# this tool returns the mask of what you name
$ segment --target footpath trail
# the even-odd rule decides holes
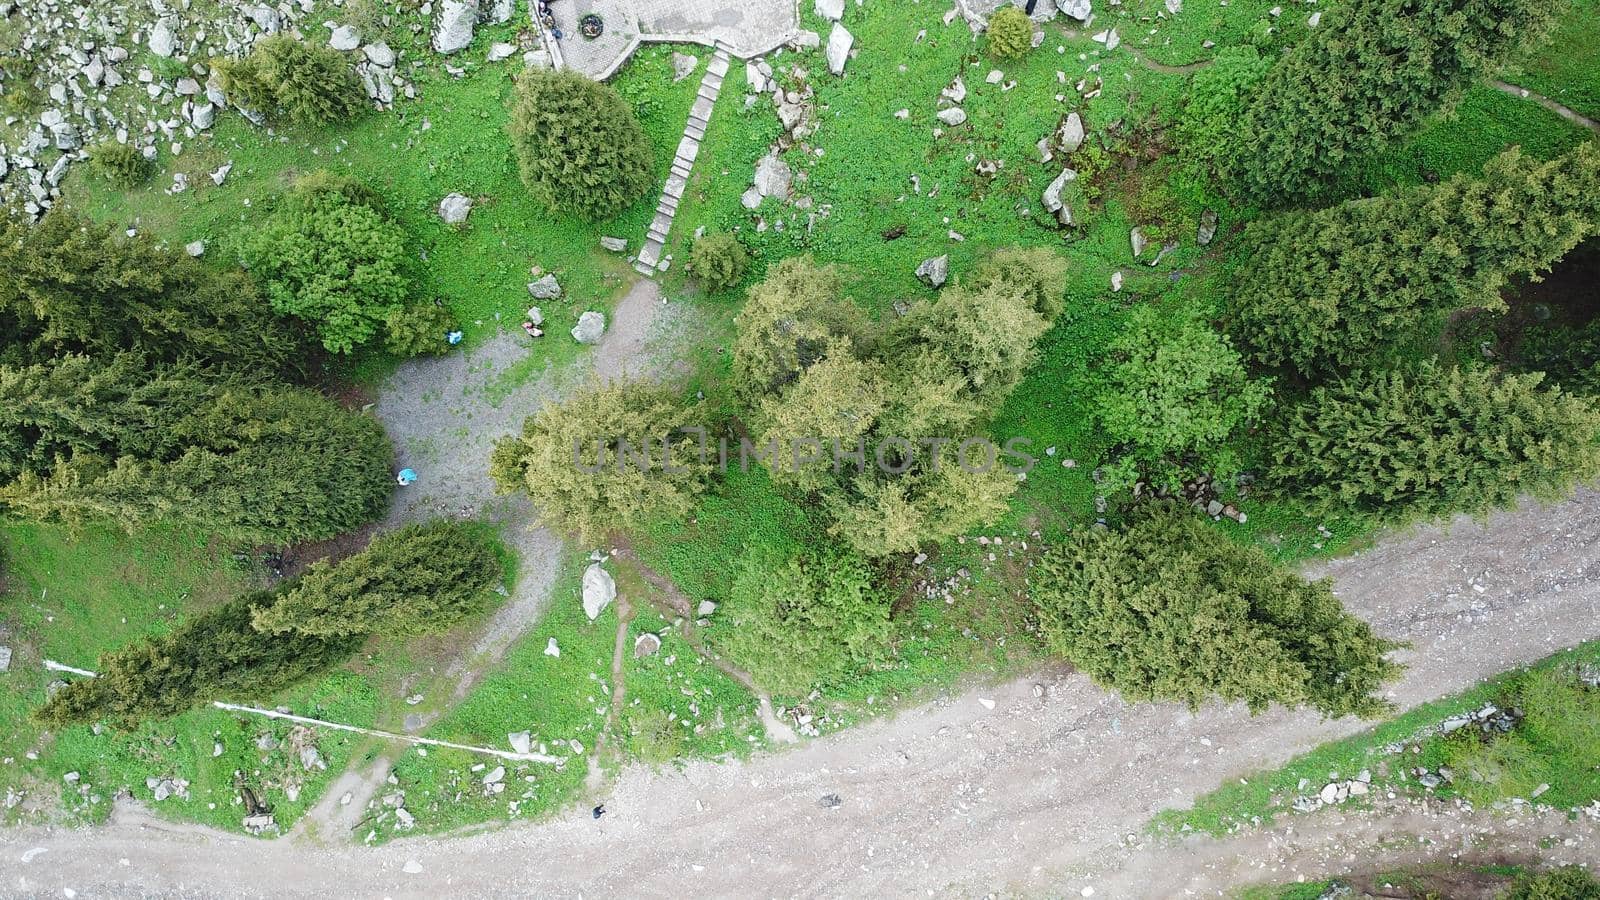
[[[503,391],[489,390],[495,378],[528,355],[528,337],[504,331],[471,352],[407,361],[386,382],[373,409],[397,447],[397,467],[411,467],[419,473],[418,482],[398,490],[384,529],[436,517],[472,519],[500,524],[502,537],[519,555],[515,588],[471,642],[431,684],[411,686],[415,691],[446,698],[426,713],[387,725],[418,733],[469,695],[471,688],[546,611],[565,548],[557,534],[537,524],[536,512],[524,496],[497,496],[486,469],[493,444],[501,437],[519,432],[524,419],[591,377],[607,380],[647,375],[659,369],[653,340],[672,336],[671,312],[655,282],[642,278],[624,295],[608,318],[608,329],[597,346],[568,371],[548,370]],[[365,815],[367,802],[385,783],[395,748],[387,747],[362,768],[343,772],[290,834],[295,838],[310,834],[327,841],[347,840]],[[559,331],[539,340],[572,340]]]
[[[23,892],[174,896],[675,896],[979,894],[995,890],[1044,895],[1074,894],[1091,885],[1097,897],[1146,897],[1150,871],[1163,868],[1163,883],[1213,892],[1238,871],[1219,862],[1266,839],[1259,834],[1169,847],[1129,838],[1158,810],[1186,804],[1226,779],[1241,777],[1364,726],[1275,709],[1256,718],[1233,706],[1130,705],[1068,674],[983,687],[784,752],[726,764],[694,763],[680,770],[629,769],[618,778],[600,821],[579,809],[548,822],[452,839],[406,839],[376,849],[266,843],[121,819],[90,830],[29,829],[0,835],[0,872]],[[1414,644],[1402,657],[1410,667],[1392,693],[1401,708],[1458,691],[1484,677],[1600,634],[1600,492],[1585,489],[1571,500],[1390,536],[1368,551],[1324,565],[1346,603],[1386,635]],[[1325,842],[1308,859],[1341,841],[1339,829],[1323,827]],[[833,792],[844,801],[836,808],[822,808],[819,798]]]

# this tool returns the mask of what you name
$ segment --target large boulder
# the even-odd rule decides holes
[[[459,193],[452,193],[443,198],[438,207],[438,214],[446,224],[460,224],[466,221],[474,204],[471,199]]]
[[[594,344],[599,342],[605,330],[606,322],[604,314],[596,311],[585,311],[580,315],[578,323],[571,331],[573,338],[581,344]]]
[[[786,200],[792,183],[792,172],[788,164],[770,152],[761,158],[757,165],[753,183],[761,197],[775,197]]]
[[[1068,168],[1063,170],[1047,187],[1041,196],[1041,201],[1047,211],[1054,215],[1058,223],[1063,226],[1068,226],[1073,223],[1072,214],[1069,206],[1062,198],[1063,191],[1067,183],[1075,179],[1077,174],[1073,169]]]
[[[347,51],[354,50],[360,46],[360,32],[352,25],[338,25],[332,29],[329,41],[330,48],[340,51]]]
[[[615,599],[617,591],[614,579],[599,563],[591,563],[582,575],[582,603],[585,614],[592,622]],[[585,313],[586,316],[593,313]]]
[[[949,107],[938,112],[936,116],[941,122],[948,126],[954,127],[963,124],[967,121],[968,116],[962,107]]]
[[[840,24],[836,22],[833,26],[828,39],[826,51],[826,57],[830,72],[836,76],[842,75],[851,50],[853,45],[853,35]]]
[[[820,17],[836,22],[841,21],[844,11],[844,0],[814,0],[814,12]]]
[[[545,274],[537,280],[528,284],[529,293],[533,298],[541,300],[550,300],[559,299],[562,294],[562,290],[557,280],[553,274]]]
[[[475,28],[481,12],[478,0],[441,0],[435,20],[432,36],[432,46],[435,51],[444,54],[455,53],[469,46],[473,40]]]
[[[1072,153],[1079,149],[1083,144],[1086,134],[1082,120],[1077,112],[1071,112],[1066,118],[1061,125],[1057,136],[1059,145],[1063,152]]]
[[[1055,0],[1056,8],[1063,14],[1080,22],[1087,22],[1092,14],[1092,0]]]
[[[948,279],[949,255],[942,255],[937,257],[926,259],[914,270],[917,277],[933,288],[937,289],[943,286]]]
[[[175,54],[177,47],[174,21],[169,17],[163,17],[156,22],[149,35],[147,43],[150,51],[158,57],[169,58]]]

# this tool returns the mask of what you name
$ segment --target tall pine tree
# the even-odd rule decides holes
[[[1471,81],[1495,70],[1523,46],[1547,33],[1564,5],[1560,0],[1351,0],[1330,6],[1318,27],[1290,51],[1258,84],[1221,157],[1222,174],[1252,199],[1264,205],[1282,205],[1315,199],[1347,162],[1380,149],[1414,132],[1429,115],[1453,105]]]
[[[1502,307],[1499,291],[1509,276],[1532,274],[1548,267],[1587,236],[1600,232],[1600,146],[1590,141],[1557,160],[1542,163],[1511,150],[1488,163],[1480,179],[1461,174],[1439,185],[1416,187],[1385,196],[1349,202],[1317,212],[1281,214],[1252,224],[1241,242],[1247,255],[1236,272],[1229,297],[1237,329],[1261,362],[1272,365],[1288,363],[1307,374],[1361,364],[1393,344],[1414,338],[1422,327],[1455,310]]]
[[[1542,387],[1543,375],[1501,375],[1489,370],[1442,369],[1431,362],[1413,371],[1362,372],[1337,384],[1315,390],[1307,403],[1291,413],[1275,442],[1272,476],[1285,487],[1328,508],[1381,516],[1430,515],[1484,511],[1509,504],[1524,493],[1547,499],[1564,495],[1572,485],[1600,474],[1600,410],[1589,400]]]
[[[214,376],[192,367],[145,369],[140,355],[124,353],[102,364],[76,356],[22,370],[0,369],[0,383],[9,401],[0,413],[0,506],[19,516],[46,521],[108,520],[129,528],[155,522],[175,523],[255,543],[285,543],[326,538],[369,522],[384,510],[391,488],[392,448],[376,420],[349,412],[317,394],[290,386],[261,386]]]
[[[292,360],[299,340],[254,289],[242,272],[216,272],[179,250],[163,247],[147,236],[128,237],[58,206],[37,223],[0,222],[0,361],[14,365],[40,362],[62,353],[104,354],[135,349],[158,361],[190,360],[258,373],[276,372]]]

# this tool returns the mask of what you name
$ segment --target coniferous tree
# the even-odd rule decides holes
[[[1287,488],[1327,507],[1379,516],[1444,515],[1460,511],[1481,512],[1510,504],[1521,494],[1553,499],[1600,472],[1600,409],[1586,399],[1542,388],[1543,375],[1501,375],[1489,370],[1444,369],[1430,362],[1413,371],[1359,372],[1336,384],[1314,390],[1308,402],[1291,413],[1275,444],[1272,477]]]
[[[1411,134],[1432,114],[1453,105],[1472,80],[1494,71],[1527,43],[1546,35],[1564,4],[1547,0],[1351,0],[1326,9],[1319,24],[1257,83],[1223,153],[1222,174],[1258,203],[1277,206],[1316,198],[1347,162],[1380,149]]]
[[[248,57],[217,60],[214,65],[221,77],[222,87],[231,102],[274,121],[285,121],[304,126],[315,126],[352,118],[365,104],[361,83],[349,59],[337,50],[303,41],[284,32],[258,39]]]
[[[256,629],[272,633],[295,633],[328,638],[371,633],[413,635],[445,631],[484,606],[490,589],[501,579],[502,571],[494,541],[485,530],[466,523],[441,520],[412,525],[377,536],[362,552],[337,563],[315,562],[294,587],[283,592],[274,604],[256,609],[253,620]]]
[[[1450,312],[1467,308],[1501,308],[1499,291],[1508,276],[1541,271],[1600,228],[1600,146],[1590,142],[1555,160],[1542,163],[1510,150],[1489,163],[1480,179],[1460,174],[1446,182],[1344,204],[1317,212],[1281,214],[1251,225],[1240,244],[1249,249],[1230,286],[1230,302],[1237,325],[1258,360],[1271,365],[1289,363],[1305,374],[1359,365],[1391,345],[1414,338],[1423,327]]]
[[[575,214],[591,220],[609,217],[647,194],[654,184],[654,165],[648,138],[630,106],[615,89],[572,71],[529,70],[518,78],[508,127],[523,181],[536,201],[554,211]]]
[[[165,635],[148,638],[99,658],[98,677],[71,682],[33,714],[38,721],[51,727],[106,722],[130,728],[146,721],[169,718],[214,700],[245,701],[265,697],[338,666],[352,655],[365,640],[365,634],[325,638],[296,633],[265,633],[252,628],[252,617],[275,602],[280,594],[269,591],[244,595],[197,616]]]
[[[213,272],[181,251],[164,248],[145,235],[130,238],[57,205],[40,222],[0,221],[0,363],[24,365],[65,353],[98,355],[136,349],[156,361],[189,360],[262,375],[282,370],[297,348],[298,340],[240,272]]]
[[[301,319],[315,328],[325,349],[346,354],[376,338],[394,317],[404,314],[412,288],[404,230],[386,213],[376,193],[359,182],[323,171],[301,177],[265,222],[251,229],[240,242],[240,257],[260,282],[275,311]]]
[[[47,409],[21,426],[40,430],[36,439],[57,450],[45,469],[36,455],[23,456],[20,474],[0,488],[0,503],[18,516],[44,521],[110,521],[128,528],[160,522],[193,527],[250,542],[280,544],[327,538],[369,522],[383,512],[392,490],[392,448],[376,420],[348,412],[321,396],[299,388],[228,383],[199,388],[173,377],[157,376],[154,388],[119,388],[117,413],[99,420],[57,415],[63,403],[41,392],[18,408]],[[183,411],[158,408],[165,399],[200,400],[195,408]],[[142,424],[160,421],[164,434],[153,437]]]
[[[841,275],[833,266],[817,266],[809,257],[796,257],[783,260],[769,271],[764,281],[750,289],[748,299],[736,318],[738,329],[732,349],[733,384],[736,395],[751,408],[795,381],[807,367],[820,360],[832,342],[841,338],[849,342],[852,354],[870,354],[875,335],[864,314],[844,296]]]
[[[1395,645],[1376,636],[1368,625],[1343,610],[1328,581],[1308,582],[1294,572],[1278,568],[1260,549],[1235,542],[1186,508],[1163,502],[1140,508],[1125,529],[1087,529],[1043,556],[1032,591],[1046,646],[1105,686],[1116,689],[1131,701],[1180,700],[1195,706],[1212,697],[1243,702],[1255,713],[1274,702],[1289,706],[1310,706],[1329,716],[1382,714],[1388,706],[1375,694],[1399,669],[1383,657]]]

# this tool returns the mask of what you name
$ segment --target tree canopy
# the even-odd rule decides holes
[[[1400,669],[1384,657],[1395,646],[1342,608],[1328,581],[1308,582],[1295,573],[1277,568],[1260,549],[1234,542],[1189,509],[1160,502],[1140,508],[1124,529],[1086,529],[1044,555],[1032,591],[1046,646],[1107,687],[1114,688],[1131,701],[1179,700],[1195,706],[1210,698],[1243,703],[1256,713],[1273,703],[1313,707],[1328,716],[1379,716],[1388,706],[1376,693]]]
[[[1545,0],[1347,0],[1323,11],[1320,24],[1288,51],[1252,89],[1251,98],[1229,132],[1221,167],[1224,175],[1253,201],[1265,205],[1289,204],[1318,199],[1346,164],[1410,135],[1431,115],[1454,104],[1465,88],[1480,76],[1495,72],[1522,47],[1547,33],[1564,4]]]
[[[535,200],[549,209],[593,220],[607,218],[645,196],[655,185],[654,165],[649,142],[630,105],[614,89],[575,72],[531,69],[517,79],[508,128],[523,180]]]
[[[1285,487],[1324,506],[1378,516],[1439,515],[1461,511],[1482,512],[1514,502],[1521,493],[1551,499],[1600,472],[1600,411],[1587,399],[1543,388],[1541,374],[1503,375],[1488,369],[1445,368],[1429,361],[1411,370],[1365,371],[1313,391],[1308,401],[1289,412],[1273,446],[1272,477]]]

